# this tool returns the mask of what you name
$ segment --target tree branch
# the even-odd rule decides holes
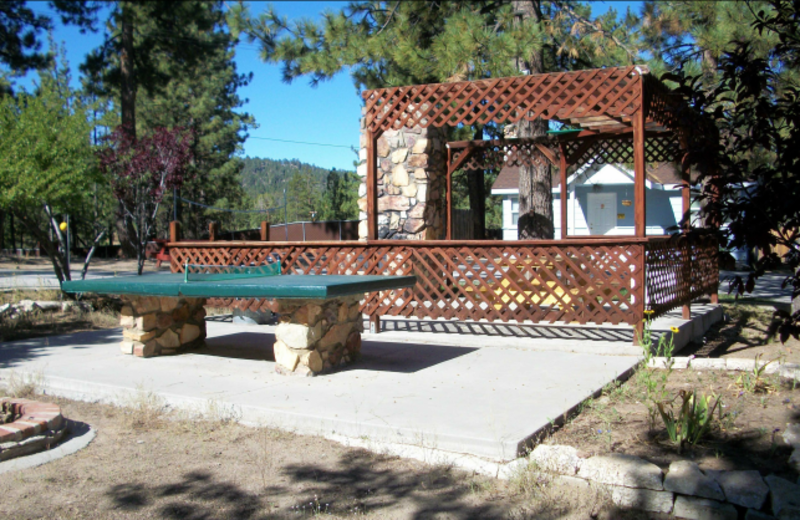
[[[627,53],[630,60],[634,62],[638,55],[610,32],[602,28],[595,25],[590,21],[579,15],[565,2],[559,0],[559,1],[554,2],[559,8],[566,12],[582,25],[594,32],[597,32],[610,39]]]

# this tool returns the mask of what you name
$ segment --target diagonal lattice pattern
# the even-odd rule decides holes
[[[370,131],[376,132],[407,127],[450,126],[494,123],[511,123],[523,120],[533,120],[539,117],[578,124],[586,120],[596,120],[614,127],[625,125],[619,121],[629,120],[643,103],[641,75],[635,66],[544,74],[466,82],[432,84],[376,89],[362,92],[366,107],[366,124]]]
[[[605,241],[584,241],[492,243],[408,242],[384,241],[372,244],[348,242],[238,246],[223,246],[218,242],[207,245],[171,245],[172,269],[179,272],[185,263],[222,263],[228,260],[230,265],[259,265],[280,259],[284,274],[349,274],[416,275],[419,281],[414,288],[371,294],[363,301],[362,310],[368,315],[469,320],[596,323],[637,323],[642,319],[643,299],[642,267],[645,249],[641,241],[621,239]],[[271,301],[216,299],[208,301],[211,306],[232,306],[253,310],[274,307]]]
[[[718,246],[714,237],[701,237],[675,236],[668,239],[651,239],[647,245],[646,258],[646,288],[648,308],[654,311],[655,318],[671,310],[688,303],[701,296],[716,294],[719,284],[718,257]]]
[[[577,140],[565,143],[566,153],[569,158],[570,164],[576,164],[580,165],[592,162],[596,164],[630,164],[634,163],[633,146],[633,136],[631,134],[625,138],[607,139],[599,139],[577,156],[583,143]],[[676,137],[669,135],[647,137],[645,141],[645,161],[648,163],[679,162],[682,154],[679,142]]]
[[[548,163],[558,166],[557,160],[560,155],[559,146],[551,143],[536,143],[531,139],[505,139],[488,141],[471,141],[468,146],[453,146],[450,164],[450,170],[457,164],[459,169],[469,170],[499,168],[506,166],[523,166],[542,165]],[[564,141],[564,147],[570,164],[629,164],[633,162],[632,135],[624,138],[605,139],[587,138],[595,141],[589,146],[585,147],[586,140]],[[647,163],[679,162],[682,152],[677,138],[671,135],[649,137],[645,142],[645,157]],[[549,157],[541,151],[541,146],[547,149]]]

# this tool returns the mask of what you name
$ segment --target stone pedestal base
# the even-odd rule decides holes
[[[123,328],[123,340],[120,346],[123,353],[143,357],[174,354],[181,350],[189,349],[202,344],[206,336],[204,298],[198,298],[139,296],[123,296],[124,305],[121,311],[121,324]]]
[[[274,350],[277,371],[284,374],[313,375],[334,370],[356,360],[360,354],[363,326],[358,295],[327,300],[279,300],[280,323],[276,328]]]

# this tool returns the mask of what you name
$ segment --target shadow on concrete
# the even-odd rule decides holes
[[[361,357],[357,364],[344,368],[338,371],[355,370],[363,370],[402,373],[414,373],[471,353],[479,348],[436,345],[375,342],[365,341],[362,346]],[[276,338],[273,333],[240,332],[223,336],[218,336],[206,339],[205,346],[192,351],[193,354],[235,359],[275,361],[273,347]]]
[[[275,341],[274,333],[240,332],[216,337],[205,339],[205,345],[191,352],[194,354],[237,359],[274,361],[273,345]]]
[[[357,370],[378,371],[400,373],[414,373],[474,352],[480,349],[471,347],[459,347],[427,344],[383,343],[365,341],[362,345],[361,356],[357,364],[344,368],[340,371]]]
[[[46,357],[55,349],[60,349],[64,348],[82,350],[98,344],[107,344],[122,341],[121,329],[104,329],[54,336],[40,337],[0,343],[0,369],[13,368],[20,363]]]
[[[381,330],[388,332],[416,332],[450,334],[467,334],[475,336],[484,336],[507,337],[538,339],[555,339],[589,341],[616,341],[633,342],[633,328],[614,328],[602,327],[536,324],[489,323],[450,321],[386,319],[381,321]],[[368,330],[369,324],[365,320],[365,329]]]

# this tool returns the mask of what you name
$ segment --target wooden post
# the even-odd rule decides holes
[[[266,242],[270,240],[270,221],[262,221],[260,228],[260,236],[261,240]]]
[[[170,221],[170,242],[178,242],[180,239],[180,223],[177,221]]]
[[[634,203],[635,237],[646,237],[646,173],[645,150],[645,113],[643,104],[638,111],[633,114],[633,141],[634,163]]]
[[[209,225],[209,241],[213,242],[216,241],[218,230],[218,223],[214,222],[210,222]]]
[[[378,206],[377,201],[378,197],[377,182],[377,166],[376,155],[378,134],[374,134],[369,128],[366,133],[367,141],[366,145],[367,159],[367,174],[366,178],[367,192],[367,210],[368,240],[376,240],[378,237],[378,227],[377,223],[378,211]]]
[[[645,304],[645,280],[646,258],[646,244],[636,244],[631,247],[637,250],[635,270],[632,277],[633,288],[631,286],[631,292],[635,301],[631,303],[635,318],[633,344],[639,346],[643,331]]]
[[[683,229],[684,234],[691,230],[691,212],[690,177],[688,164],[687,160],[688,158],[685,154],[681,161],[681,168],[682,186],[681,190],[682,198],[682,213],[684,222]],[[686,238],[683,242],[682,255],[683,260],[682,273],[684,280],[683,286],[686,287],[688,292],[691,293],[691,282],[692,268],[691,245]],[[691,319],[691,305],[688,300],[682,307],[682,318],[686,320]]]
[[[561,239],[564,240],[568,237],[567,228],[567,221],[568,217],[567,208],[567,167],[568,169],[565,145],[564,147],[563,143],[559,143],[560,153],[560,176],[561,190],[560,194],[561,214]]]
[[[453,215],[452,210],[452,176],[451,165],[452,151],[448,144],[447,149],[447,166],[446,189],[447,220],[446,237],[447,240],[452,240],[452,219]]]
[[[369,317],[370,327],[370,333],[376,334],[381,332],[380,317],[379,315],[373,315]]]

